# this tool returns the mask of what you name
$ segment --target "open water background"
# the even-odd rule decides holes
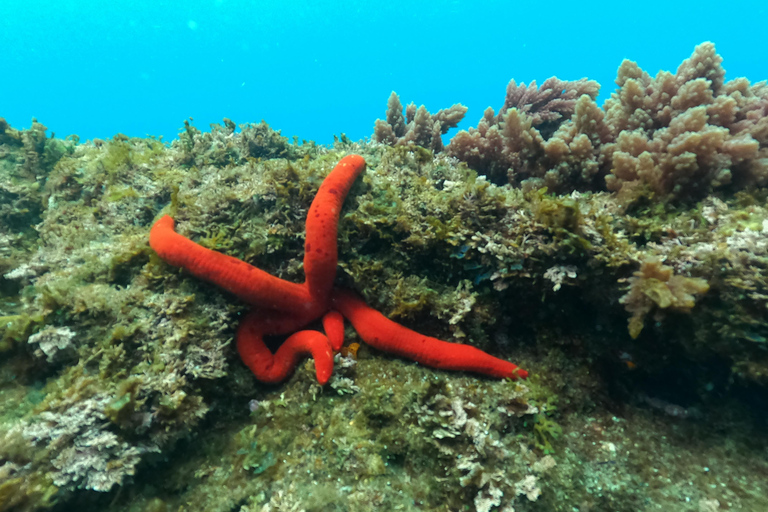
[[[91,0],[0,0],[0,114],[17,128],[28,127],[34,115],[59,136],[75,133],[84,138],[107,138],[119,132],[131,136],[162,135],[166,140],[174,138],[188,116],[201,130],[227,116],[237,123],[265,120],[285,135],[326,143],[342,131],[355,140],[371,135],[375,118],[383,118],[390,91],[399,92],[403,103],[425,104],[431,112],[461,102],[470,108],[461,128],[475,125],[487,106],[501,107],[508,80],[540,82],[553,75],[570,80],[587,77],[602,83],[600,103],[613,92],[616,71],[623,58],[635,60],[653,76],[660,69],[673,71],[703,41],[712,40],[723,57],[728,80],[742,75],[754,82],[768,78],[768,44],[765,36],[768,2],[751,0],[739,2],[687,1],[605,2],[434,1],[215,0],[103,2]]]

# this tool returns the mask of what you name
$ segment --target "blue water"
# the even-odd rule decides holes
[[[754,82],[768,78],[768,50],[764,33],[768,1],[719,2],[707,1],[584,2],[424,1],[390,2],[285,0],[279,1],[215,0],[106,2],[91,0],[0,0],[0,115],[17,128],[27,127],[34,115],[59,136],[75,133],[86,139],[123,133],[132,136],[161,135],[167,140],[174,138],[188,116],[202,129],[226,116],[238,123],[265,120],[285,135],[326,143],[342,131],[355,140],[372,134],[374,119],[383,117],[390,91],[398,91],[404,104],[412,101],[433,111],[461,102],[470,108],[461,128],[476,124],[486,106],[501,107],[508,80],[541,82],[553,74],[564,80],[588,77],[602,83],[600,102],[613,92],[616,71],[623,58],[633,59],[652,75],[661,69],[674,71],[699,43],[711,39],[723,57],[728,79],[745,76]]]

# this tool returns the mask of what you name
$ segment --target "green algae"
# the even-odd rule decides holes
[[[6,352],[14,349],[17,345],[26,341],[32,333],[36,326],[43,322],[43,317],[39,315],[32,316],[23,314],[0,317],[0,352]]]

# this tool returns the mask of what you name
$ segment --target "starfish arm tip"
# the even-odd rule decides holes
[[[508,378],[513,379],[511,380],[523,379],[527,379],[529,375],[529,372],[523,369],[516,366],[515,367],[512,371],[511,376],[510,374]]]

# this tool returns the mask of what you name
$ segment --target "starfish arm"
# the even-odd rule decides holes
[[[156,222],[150,230],[149,244],[163,260],[172,265],[184,268],[197,277],[212,283],[227,290],[251,305],[279,310],[295,309],[311,301],[306,286],[289,282],[271,275],[236,258],[205,248],[174,231],[174,220],[166,214]]]
[[[200,246],[174,231],[174,220],[166,215],[159,219],[150,230],[149,244],[165,262],[187,270],[197,277],[222,287],[256,308],[245,317],[237,333],[237,347],[243,361],[261,382],[272,383],[282,381],[290,375],[302,357],[308,354],[314,358],[319,383],[325,384],[331,376],[333,368],[333,351],[342,347],[344,336],[344,317],[350,320],[362,339],[377,349],[405,357],[435,368],[472,371],[495,377],[526,378],[528,373],[511,363],[494,357],[474,347],[452,343],[422,335],[384,317],[351,292],[333,289],[337,263],[337,225],[343,203],[355,180],[365,168],[365,160],[357,155],[350,155],[342,159],[323,182],[308,212],[304,261],[306,280],[302,285],[280,279],[237,259]],[[290,333],[321,317],[327,334],[307,330],[296,332],[287,338],[274,355],[264,343],[264,335]]]
[[[334,351],[339,351],[343,345],[344,339],[344,320],[342,315],[337,311],[332,310],[325,314],[322,319],[323,328]]]
[[[345,290],[334,290],[332,298],[332,306],[348,319],[363,340],[368,344],[382,351],[414,360],[426,366],[448,370],[470,371],[498,378],[527,378],[528,372],[519,368],[514,364],[492,356],[472,346],[447,342],[420,334],[388,319],[380,313],[367,305],[364,301],[353,293]]]
[[[329,379],[333,370],[333,352],[328,338],[323,334],[317,331],[305,330],[294,333],[285,340],[274,355],[263,342],[263,332],[261,321],[258,317],[260,311],[252,311],[245,316],[238,330],[237,337],[237,348],[241,358],[259,381],[265,383],[277,383],[282,381],[292,374],[295,368],[303,356],[311,355],[315,362],[316,376],[319,383],[323,386]]]
[[[360,155],[349,155],[341,159],[322,183],[309,209],[306,221],[306,230],[304,268],[307,286],[313,298],[327,298],[330,294],[335,279],[337,263],[337,227],[341,209],[344,201],[355,180],[365,168],[365,161]]]

